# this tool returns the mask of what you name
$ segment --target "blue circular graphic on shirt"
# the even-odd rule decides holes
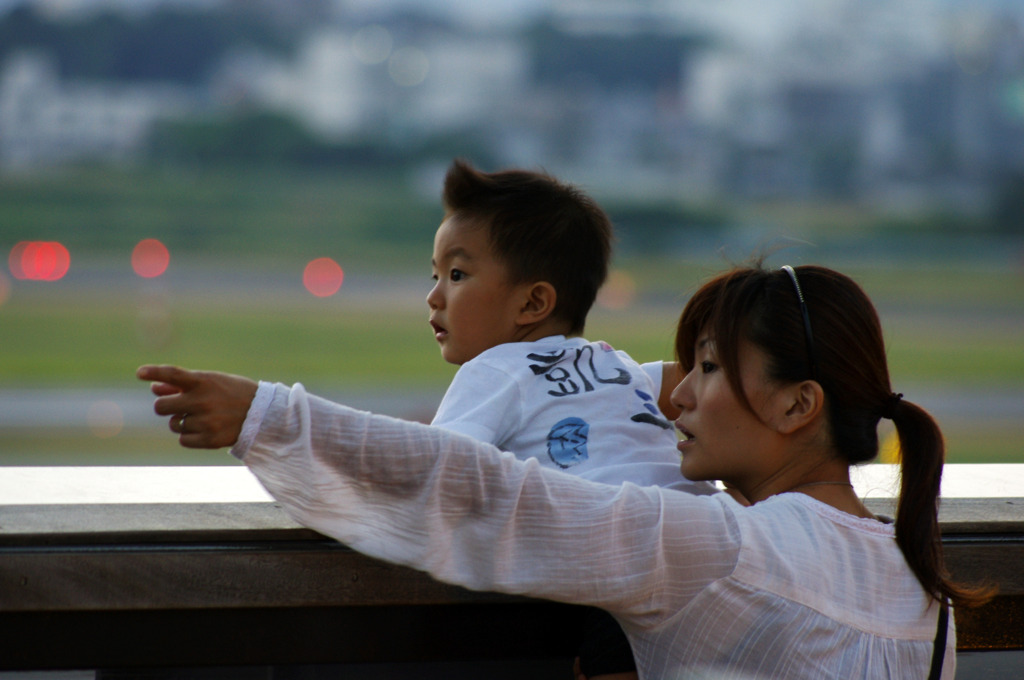
[[[555,424],[550,431],[547,438],[547,447],[549,455],[553,462],[561,468],[568,468],[578,464],[588,459],[587,444],[589,432],[589,426],[587,422],[577,417],[568,417]]]

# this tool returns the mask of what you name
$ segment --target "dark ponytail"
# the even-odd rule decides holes
[[[945,567],[938,518],[938,501],[945,454],[945,444],[937,424],[927,412],[915,404],[898,399],[888,414],[895,426],[899,440],[901,461],[899,498],[895,520],[896,540],[908,564],[926,590],[937,599],[949,598],[955,606],[977,606],[985,603],[993,594],[993,588],[982,586],[970,586],[954,582]]]

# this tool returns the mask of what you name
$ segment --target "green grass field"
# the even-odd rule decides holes
[[[178,298],[155,304],[128,296],[67,294],[55,289],[21,296],[17,290],[0,309],[3,352],[0,358],[0,384],[7,386],[125,385],[137,364],[154,361],[261,375],[269,379],[302,379],[316,385],[382,385],[418,387],[444,385],[453,371],[441,362],[426,323],[426,307],[417,307],[418,295],[384,307],[373,301],[318,304],[300,299],[273,302],[217,298],[215,293],[199,300]],[[1024,319],[1015,299],[1001,307],[962,309],[953,303],[941,309],[889,311],[882,307],[894,383],[905,381],[949,386],[1024,385]],[[671,357],[674,326],[679,309],[664,303],[655,306],[639,305],[624,310],[594,309],[586,334],[606,340],[643,360]],[[1007,297],[994,287],[1005,284],[1012,299],[1019,296],[1011,281],[993,282],[989,295]],[[902,303],[913,308],[914,300]]]

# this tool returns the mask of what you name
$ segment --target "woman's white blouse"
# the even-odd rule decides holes
[[[297,521],[371,556],[425,570],[439,580],[474,588],[603,607],[617,617],[631,642],[641,679],[702,678],[870,679],[927,677],[939,612],[907,566],[895,542],[892,526],[846,514],[799,493],[782,494],[745,509],[724,494],[697,496],[656,487],[601,485],[522,461],[491,446],[445,430],[357,411],[307,394],[302,386],[261,384],[233,452]],[[955,633],[952,616],[942,678],[954,678]]]

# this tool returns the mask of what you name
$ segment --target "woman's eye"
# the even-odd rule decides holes
[[[716,365],[713,362],[705,360],[700,362],[701,371],[705,374],[711,373],[716,369]]]

